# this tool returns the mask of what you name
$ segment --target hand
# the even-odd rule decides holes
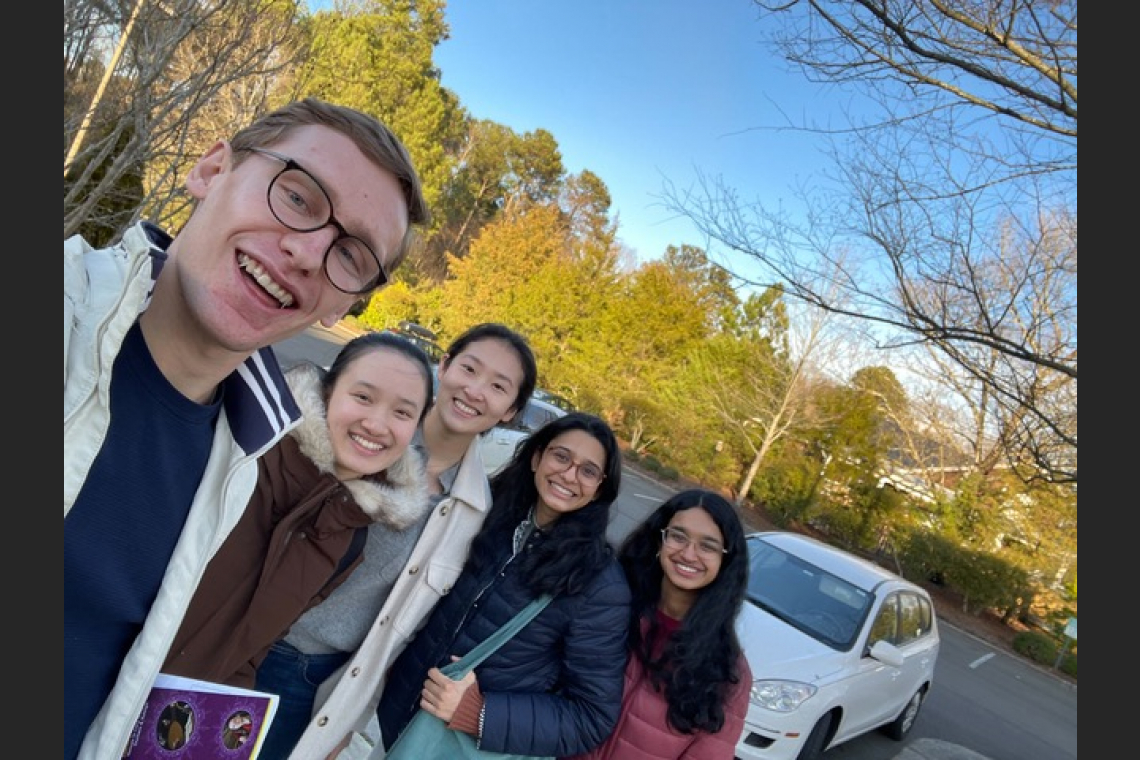
[[[475,672],[470,672],[457,682],[444,674],[437,668],[432,668],[429,672],[422,691],[420,704],[421,708],[447,723],[451,721],[465,693],[476,681]],[[453,656],[453,660],[459,659]]]

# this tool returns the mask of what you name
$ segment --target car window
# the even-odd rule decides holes
[[[529,401],[521,413],[515,417],[509,425],[509,427],[528,433],[533,433],[550,421],[561,415],[556,411],[538,405]]]
[[[904,646],[929,634],[932,629],[933,610],[928,599],[916,593],[907,591],[899,591],[890,595],[880,610],[873,626],[867,643],[868,647],[881,640],[885,640],[897,646]]]
[[[868,648],[881,640],[894,644],[897,639],[899,613],[898,612],[898,594],[893,594],[886,599],[881,607],[871,628],[867,643]]]
[[[790,555],[764,541],[750,541],[750,572],[748,590],[749,601],[834,649],[846,651],[853,647],[873,597],[866,591],[798,557]]]
[[[927,600],[914,593],[903,592],[899,594],[900,609],[899,616],[898,644],[903,645],[916,640],[927,634],[931,629],[931,613],[930,606]]]
[[[560,408],[567,413],[575,411],[575,407],[571,401],[564,397],[541,388],[536,388],[534,392],[534,397]]]

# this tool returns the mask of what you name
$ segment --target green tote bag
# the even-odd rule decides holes
[[[537,756],[494,752],[479,749],[473,737],[465,733],[449,729],[443,721],[420,708],[385,755],[385,760],[497,760],[532,759]],[[476,667],[533,619],[551,600],[551,595],[542,595],[524,608],[486,640],[482,642],[460,659],[444,666],[440,671],[458,681]],[[542,760],[554,760],[550,756]]]

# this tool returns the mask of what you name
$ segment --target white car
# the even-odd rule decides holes
[[[513,457],[520,442],[551,420],[564,416],[568,412],[553,404],[542,400],[535,395],[528,402],[524,409],[512,419],[510,423],[497,426],[483,435],[480,444],[485,471],[489,476],[494,474],[509,460]]]
[[[739,760],[813,760],[829,749],[876,728],[901,741],[910,731],[932,683],[941,641],[932,600],[923,588],[871,562],[801,534],[771,530],[747,536],[750,570],[747,598],[736,627],[752,671],[753,681],[745,726],[734,753]]]

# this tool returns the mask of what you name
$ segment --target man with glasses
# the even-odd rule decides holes
[[[352,109],[308,99],[287,105],[212,146],[191,169],[185,184],[196,205],[184,228],[173,238],[146,221],[134,226],[111,248],[95,249],[78,236],[65,240],[64,510],[65,514],[65,758],[119,758],[205,565],[246,507],[257,479],[257,458],[297,424],[300,414],[269,346],[318,322],[331,327],[358,301],[382,286],[406,257],[417,229],[429,220],[420,182],[404,145],[378,120]]]

